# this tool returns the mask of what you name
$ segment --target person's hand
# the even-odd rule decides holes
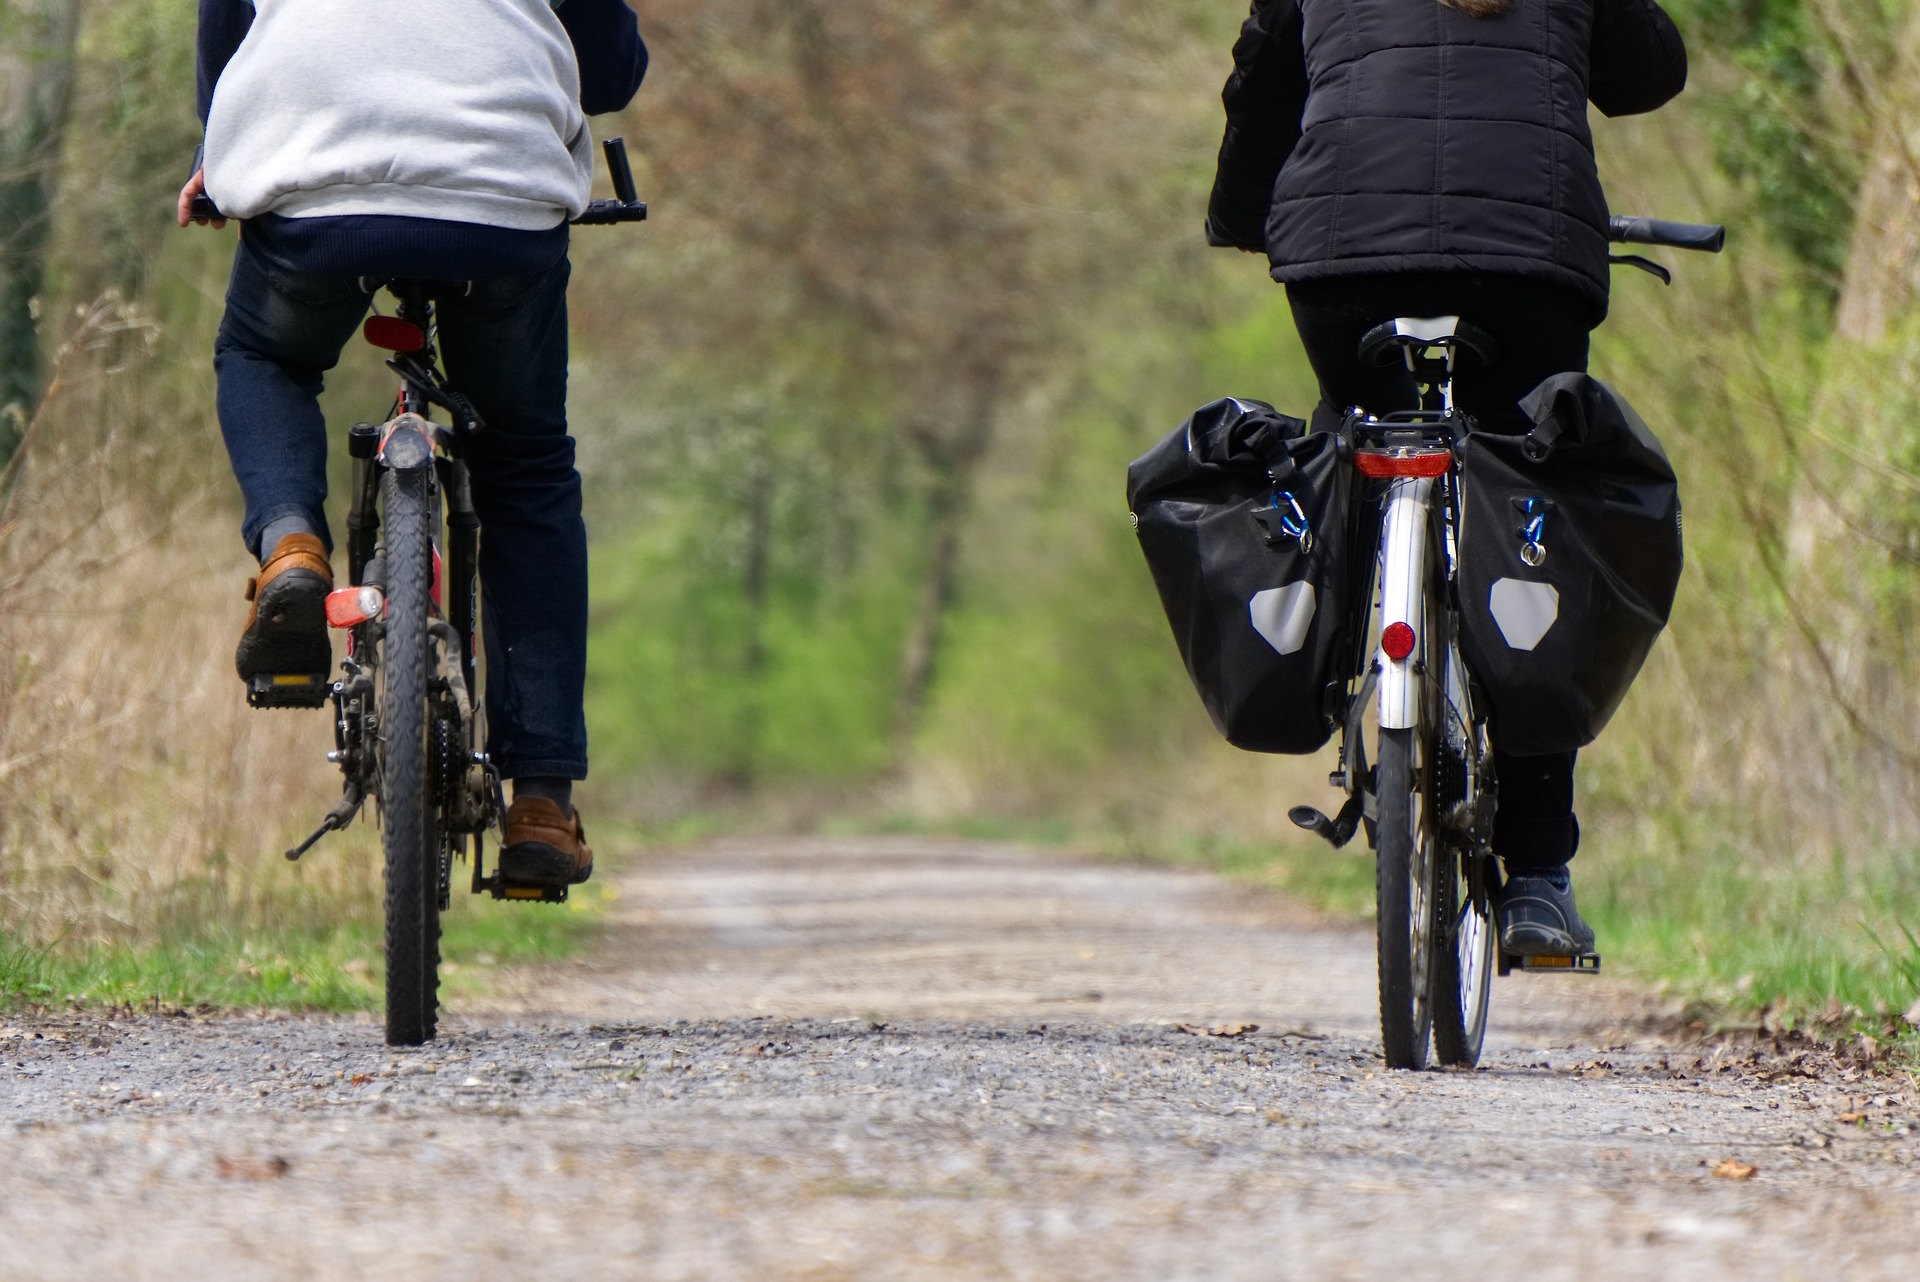
[[[181,191],[177,205],[178,225],[183,228],[192,223],[204,226],[210,224],[216,228],[223,228],[227,221],[224,217],[218,218],[194,217],[193,204],[196,198],[205,194],[204,168],[196,171]]]

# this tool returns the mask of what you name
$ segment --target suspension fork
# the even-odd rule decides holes
[[[347,553],[350,585],[357,586],[363,584],[366,567],[376,549],[380,524],[377,499],[379,468],[376,458],[381,430],[377,424],[357,423],[350,429],[348,443],[351,461],[350,504],[347,520]]]
[[[448,543],[446,585],[448,618],[460,638],[462,674],[469,696],[477,699],[475,663],[478,601],[477,562],[480,522],[473,502],[469,472],[463,461],[457,457],[437,460],[447,508]]]

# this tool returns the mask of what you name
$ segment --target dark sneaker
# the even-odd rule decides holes
[[[516,797],[507,811],[505,840],[499,856],[499,872],[505,880],[524,884],[550,886],[567,886],[585,882],[592,874],[593,860],[577,807],[564,814],[555,802],[543,797]]]
[[[324,604],[333,582],[329,560],[322,540],[311,534],[292,534],[280,540],[256,577],[249,580],[246,596],[251,605],[236,654],[236,668],[251,692],[283,688],[290,694],[304,694],[310,687],[319,693],[321,703],[332,658]]]
[[[1495,907],[1501,950],[1517,956],[1578,956],[1594,952],[1595,932],[1578,916],[1569,875],[1563,868],[1549,872],[1519,872],[1509,876],[1496,897]]]

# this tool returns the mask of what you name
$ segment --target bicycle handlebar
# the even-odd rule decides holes
[[[625,222],[644,221],[648,213],[647,204],[638,200],[623,138],[613,137],[604,140],[603,148],[615,193],[615,200],[593,201],[581,216],[573,220],[575,225],[606,225]]]
[[[623,139],[616,137],[603,140],[603,146],[615,192],[615,199],[592,201],[580,217],[572,220],[573,225],[606,225],[645,221],[648,216],[648,206],[638,198]],[[195,197],[190,207],[190,216],[195,219],[219,220],[226,217],[205,193]],[[200,162],[196,156],[196,172]]]
[[[1614,216],[1609,219],[1609,238],[1611,242],[1649,245],[1717,253],[1725,247],[1726,229],[1720,225],[1695,224],[1632,216]]]

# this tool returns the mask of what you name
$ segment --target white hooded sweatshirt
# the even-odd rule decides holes
[[[579,71],[571,40],[546,0],[255,0],[255,18],[242,44],[219,77],[208,117],[205,159],[206,190],[225,215],[243,219],[270,212],[291,218],[348,215],[414,216],[524,230],[547,230],[587,208],[592,178],[591,138],[579,104]]]

